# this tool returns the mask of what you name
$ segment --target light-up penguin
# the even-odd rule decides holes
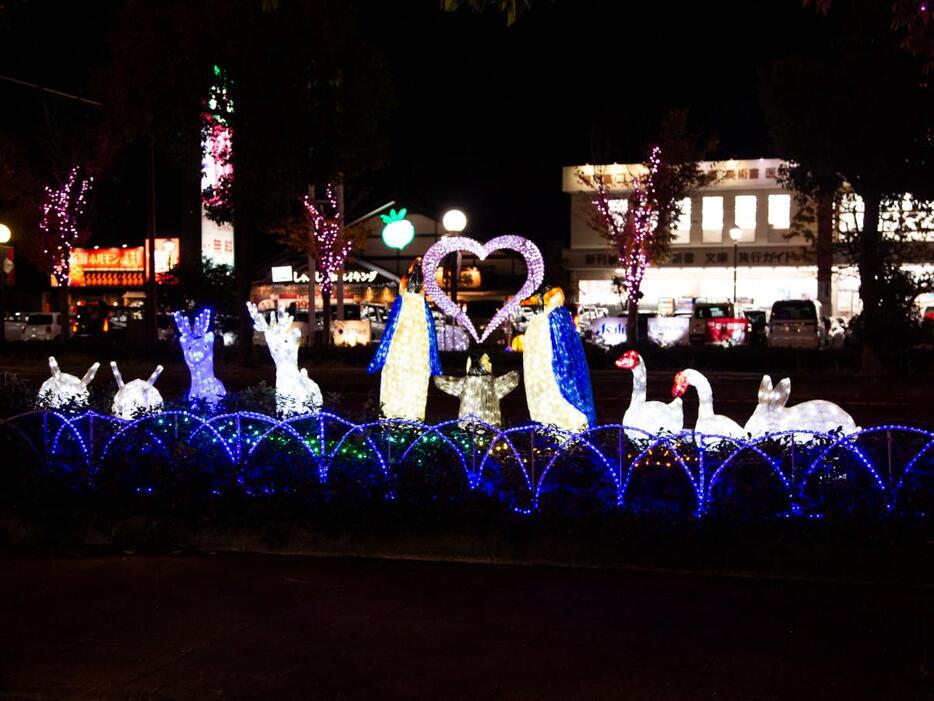
[[[381,371],[380,386],[381,414],[386,418],[424,421],[429,377],[441,375],[441,367],[433,318],[423,292],[421,258],[416,258],[400,285],[401,293],[393,303],[381,341],[368,367],[369,374]]]
[[[301,338],[301,331],[297,328],[292,327],[292,318],[288,313],[274,311],[269,322],[258,310],[255,304],[247,302],[248,311],[254,322],[254,328],[264,334],[267,347],[276,367],[276,398],[277,414],[282,418],[311,413],[317,413],[324,402],[319,386],[308,376],[307,370],[302,368],[300,372],[297,365],[299,342]]]
[[[154,385],[163,370],[163,365],[158,365],[147,381],[137,379],[125,384],[115,361],[110,363],[118,388],[113,401],[112,412],[115,416],[127,420],[131,420],[146,414],[162,411],[163,406],[163,398]]]
[[[523,371],[527,402],[531,420],[572,432],[582,431],[596,423],[595,409],[589,371],[581,340],[575,329],[571,315],[564,307],[564,292],[558,287],[540,289],[539,293],[525,302],[534,310],[524,335],[523,358]]]
[[[37,406],[43,408],[60,409],[78,409],[86,407],[89,401],[89,392],[87,388],[95,376],[100,365],[98,361],[91,365],[81,380],[73,375],[61,372],[55,357],[49,356],[49,365],[52,376],[41,385],[37,398]]]
[[[190,371],[191,381],[188,397],[190,401],[204,402],[211,409],[226,396],[226,390],[222,382],[214,376],[214,332],[210,331],[212,312],[206,308],[197,314],[192,325],[186,315],[178,311],[172,313],[179,332],[179,342],[183,352],[183,357]]]
[[[493,377],[491,361],[486,353],[481,356],[468,358],[465,377],[442,376],[433,378],[436,385],[441,391],[460,399],[459,418],[465,420],[458,423],[463,427],[468,426],[471,418],[493,426],[500,426],[502,422],[500,400],[519,385],[519,372],[512,371],[498,377]]]

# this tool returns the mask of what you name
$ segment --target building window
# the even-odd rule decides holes
[[[789,194],[774,194],[768,196],[768,222],[771,227],[775,229],[790,229],[790,219],[791,197]]]
[[[702,197],[702,219],[703,237],[702,239],[704,243],[718,243],[722,242],[723,225],[723,197],[719,196]]]
[[[745,242],[752,242],[755,240],[757,197],[754,195],[739,195],[735,197],[734,206],[734,224],[742,230],[743,234],[740,241]]]
[[[687,197],[680,201],[680,215],[674,223],[672,230],[672,244],[686,244],[690,243],[691,215],[691,198]]]
[[[625,225],[625,216],[628,210],[628,199],[622,198],[608,200],[608,204],[611,215],[616,225],[622,229]]]

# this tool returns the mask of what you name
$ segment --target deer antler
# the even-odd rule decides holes
[[[173,316],[181,337],[186,338],[192,334],[191,326],[187,316],[180,311],[173,312]]]
[[[269,330],[269,325],[264,317],[259,313],[256,305],[251,302],[247,302],[246,304],[250,317],[254,320],[254,329],[261,332],[265,332]]]
[[[209,329],[211,324],[212,314],[212,310],[209,308],[204,308],[197,316],[195,320],[195,332],[199,338],[205,336]]]

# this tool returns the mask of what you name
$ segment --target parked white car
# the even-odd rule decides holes
[[[23,340],[28,341],[50,341],[62,338],[61,312],[32,312],[27,315],[25,327],[23,333]]]
[[[773,347],[818,348],[825,344],[826,332],[821,319],[819,302],[810,300],[781,300],[773,303],[769,321],[768,346]]]

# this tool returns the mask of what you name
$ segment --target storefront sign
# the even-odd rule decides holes
[[[603,317],[595,319],[591,322],[591,329],[594,342],[604,346],[610,347],[626,343],[627,339],[627,317]]]
[[[370,284],[376,281],[378,273],[375,271],[345,271],[343,275],[343,281],[347,283]],[[309,276],[305,273],[292,272],[292,282],[306,284],[309,282]],[[315,275],[316,283],[319,283],[324,279],[320,271],[316,271]],[[332,282],[337,282],[337,277],[336,273],[331,273],[330,278]]]
[[[141,286],[145,283],[148,255],[144,246],[122,248],[76,248],[72,250],[70,261],[70,286],[75,287],[110,286]],[[155,273],[159,282],[164,282],[165,274],[178,265],[179,257],[179,240],[156,238],[155,243]]]
[[[271,266],[271,279],[273,283],[293,282],[293,273],[292,266]]]
[[[648,318],[648,336],[651,341],[662,347],[668,347],[676,345],[687,345],[689,341],[690,316],[661,316]]]

